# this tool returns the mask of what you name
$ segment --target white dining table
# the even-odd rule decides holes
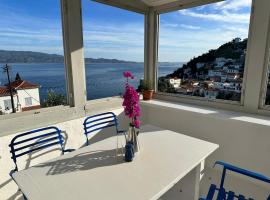
[[[181,190],[177,199],[190,200],[198,200],[201,163],[218,148],[218,145],[168,130],[166,130],[150,125],[146,125],[141,128],[139,136],[140,150],[132,162],[124,162],[122,153],[116,155],[116,142],[117,138],[115,136],[109,137],[54,159],[18,172],[13,175],[15,181],[28,200],[84,200],[88,199],[99,200],[141,200],[158,199],[166,196],[166,193],[178,183]]]

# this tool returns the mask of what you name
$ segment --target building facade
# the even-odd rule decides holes
[[[12,92],[14,103],[14,105],[16,112],[21,112],[29,110],[38,109],[40,108],[39,86],[39,85],[31,83],[27,81],[23,80],[17,80],[11,83]],[[7,114],[12,113],[12,107],[11,96],[9,90],[7,86],[0,86],[0,114]]]

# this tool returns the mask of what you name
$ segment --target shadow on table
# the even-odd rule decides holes
[[[123,156],[121,155],[116,156],[116,149],[111,149],[113,150],[107,150],[93,151],[85,153],[80,154],[73,157],[71,157],[59,160],[53,161],[38,165],[34,168],[38,167],[42,168],[45,167],[49,167],[49,169],[46,175],[52,175],[63,174],[77,171],[86,170],[90,170],[95,168],[111,166],[116,165],[123,163],[124,163]]]

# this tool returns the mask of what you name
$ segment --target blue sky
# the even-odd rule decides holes
[[[228,0],[226,1],[190,9],[160,15],[160,38],[159,61],[187,61],[191,58],[199,55],[211,49],[216,48],[222,44],[236,37],[246,38],[248,34],[249,19],[251,0]],[[60,9],[60,1],[54,0],[44,0],[40,1],[34,0],[0,0],[1,13],[0,24],[0,49],[13,50],[26,50],[52,53],[63,54]],[[144,29],[144,16],[140,14],[130,12],[86,0],[82,0],[83,4],[83,20],[85,52],[86,57],[99,58],[113,58],[136,61],[143,61]]]

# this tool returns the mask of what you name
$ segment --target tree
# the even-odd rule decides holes
[[[49,90],[48,93],[47,97],[44,101],[42,105],[42,107],[49,107],[61,105],[65,105],[67,104],[66,99],[66,97],[64,95],[55,93],[53,90]]]
[[[16,81],[22,80],[18,72],[17,73],[15,78],[15,82]]]

